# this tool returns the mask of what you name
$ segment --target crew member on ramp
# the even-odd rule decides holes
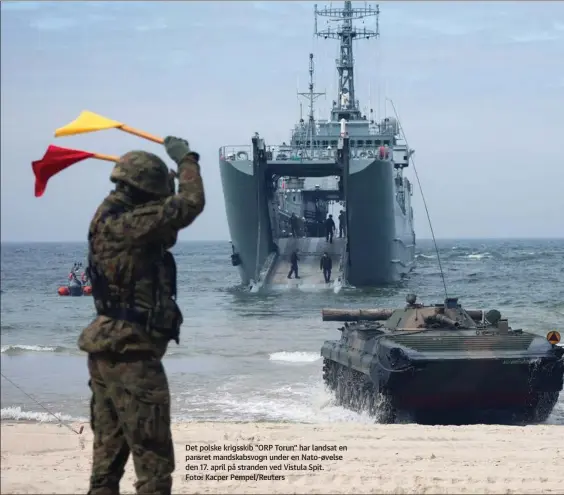
[[[291,232],[293,238],[299,237],[298,236],[298,219],[297,217],[293,212],[290,218]]]
[[[332,217],[332,214],[329,214],[328,218],[325,221],[326,237],[326,241],[332,244],[334,232],[336,228],[335,223]]]
[[[291,278],[292,274],[294,274],[296,279],[299,279],[298,272],[298,263],[299,259],[298,254],[298,250],[294,250],[291,255],[290,261],[291,265],[291,267],[287,277],[289,279]]]
[[[338,217],[339,223],[339,238],[342,238],[345,234],[346,236],[346,218],[345,211],[341,210]]]
[[[325,251],[320,260],[320,270],[322,270],[325,281],[325,283],[329,283],[331,279],[332,264],[332,260],[329,256],[327,252],[326,253]]]

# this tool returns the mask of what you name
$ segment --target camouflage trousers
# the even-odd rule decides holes
[[[131,451],[137,479],[135,487],[138,494],[171,495],[172,475],[175,465],[174,453],[170,423],[170,396],[167,378],[161,360],[142,353],[129,353],[118,358],[100,354],[89,354],[88,367],[90,376],[89,385],[92,391],[91,407],[91,427],[94,433],[92,470],[88,495],[119,495],[119,484]]]

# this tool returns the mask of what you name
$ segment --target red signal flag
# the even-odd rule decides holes
[[[41,197],[44,193],[49,179],[63,170],[74,164],[89,158],[95,158],[103,160],[116,162],[118,157],[94,153],[71,149],[50,145],[42,159],[38,160],[32,162],[32,167],[35,177],[35,197]]]

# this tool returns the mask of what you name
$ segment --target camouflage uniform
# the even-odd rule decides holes
[[[137,478],[136,493],[170,494],[175,463],[170,424],[170,396],[167,378],[161,360],[171,339],[177,341],[183,317],[174,299],[176,295],[176,267],[170,249],[176,242],[178,231],[188,226],[203,210],[205,201],[197,154],[189,151],[188,144],[176,138],[166,138],[167,153],[178,163],[179,192],[174,195],[174,181],[163,161],[155,155],[143,152],[131,152],[121,157],[110,178],[119,185],[104,200],[96,212],[89,228],[89,270],[97,316],[81,334],[78,344],[80,349],[88,353],[89,385],[92,391],[91,408],[91,427],[94,433],[93,460],[89,494],[119,494],[119,483],[131,450]],[[172,139],[172,146],[181,144],[174,154],[169,148]]]

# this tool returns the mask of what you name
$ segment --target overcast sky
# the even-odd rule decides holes
[[[162,147],[114,130],[54,140],[52,132],[87,109],[158,135],[177,135],[187,138],[200,155],[208,203],[202,216],[181,234],[180,240],[229,240],[218,165],[218,147],[230,144],[247,144],[256,130],[272,145],[286,140],[299,114],[296,89],[307,90],[308,53],[313,50],[316,57],[316,87],[329,93],[319,100],[319,118],[328,118],[331,100],[335,98],[337,42],[313,37],[313,2],[1,2],[1,236],[3,241],[84,240],[92,213],[113,185],[109,181],[111,163],[89,160],[73,166],[52,179],[43,198],[35,198],[31,161],[40,158],[49,144],[118,155],[132,149],[146,149],[166,156]],[[358,41],[355,46],[357,95],[364,109],[370,106],[382,117],[393,112],[383,102],[386,96],[394,100],[414,155],[437,237],[564,237],[564,2],[382,2],[379,41]],[[419,190],[413,195],[417,236],[430,237]]]

